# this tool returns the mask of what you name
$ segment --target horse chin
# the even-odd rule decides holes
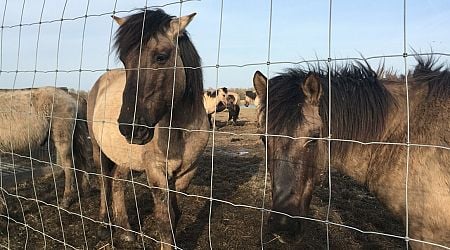
[[[273,220],[272,216],[269,220],[269,232],[279,240],[282,243],[294,244],[299,243],[302,239],[304,235],[304,231],[303,227],[298,220],[294,220],[286,217],[282,217],[277,220]]]
[[[134,134],[133,138],[129,137],[126,138],[127,142],[131,144],[142,145],[144,145],[148,143],[153,139],[154,135],[154,128],[146,128],[144,132],[139,134],[139,136],[135,135]]]

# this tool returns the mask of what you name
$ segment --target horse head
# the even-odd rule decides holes
[[[300,240],[303,234],[304,226],[301,219],[295,217],[306,216],[308,212],[313,190],[318,174],[318,140],[312,139],[320,137],[322,123],[318,111],[318,107],[322,91],[319,79],[313,75],[305,76],[304,81],[290,84],[283,78],[277,77],[270,79],[268,106],[266,108],[267,78],[257,70],[254,76],[253,81],[257,94],[261,99],[261,104],[258,111],[258,119],[261,126],[259,131],[267,131],[268,134],[282,136],[263,136],[262,138],[267,148],[267,160],[272,182],[272,211],[269,218],[269,229],[271,233],[277,236],[281,242],[296,242]]]
[[[125,18],[113,17],[120,26],[117,32],[115,45],[126,70],[126,82],[123,94],[121,111],[118,119],[120,133],[126,138],[129,143],[138,144],[145,144],[152,140],[156,124],[170,111],[172,104],[176,105],[177,101],[183,98],[186,87],[186,77],[182,58],[176,43],[188,34],[184,30],[194,17],[195,13],[177,18],[168,15],[161,10],[148,10]]]

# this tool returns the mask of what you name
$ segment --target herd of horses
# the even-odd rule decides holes
[[[258,120],[258,131],[267,151],[267,161],[272,189],[272,210],[268,222],[270,232],[283,242],[294,242],[302,240],[302,233],[308,229],[300,217],[307,216],[312,195],[319,176],[327,172],[330,166],[353,178],[365,186],[395,215],[403,221],[408,230],[409,245],[415,249],[429,249],[441,246],[450,247],[450,104],[450,70],[439,66],[434,59],[416,57],[417,65],[408,77],[408,86],[403,80],[383,78],[366,64],[352,63],[332,69],[317,66],[306,69],[292,68],[268,80],[259,70],[253,76],[254,91],[246,92],[245,104],[255,104]],[[238,118],[240,98],[224,88],[211,92],[204,92],[200,57],[185,29],[196,13],[176,18],[159,9],[142,11],[124,18],[114,17],[119,26],[115,39],[115,47],[125,69],[110,70],[102,75],[91,88],[86,103],[79,97],[57,88],[42,88],[0,91],[0,107],[7,107],[0,114],[0,149],[4,152],[28,151],[49,139],[55,144],[58,163],[65,170],[65,189],[61,206],[68,207],[75,199],[75,183],[81,182],[84,190],[88,190],[89,182],[86,176],[75,170],[88,168],[93,164],[100,173],[100,204],[99,215],[101,235],[110,234],[107,211],[112,211],[113,223],[125,229],[131,229],[126,211],[123,181],[127,179],[131,170],[145,172],[155,202],[154,215],[157,220],[162,249],[172,249],[181,212],[177,204],[178,192],[184,192],[195,174],[198,160],[208,142],[212,115],[227,108],[233,121]],[[135,241],[135,235],[126,230],[117,237],[125,241]],[[86,147],[92,147],[92,152],[87,156]]]

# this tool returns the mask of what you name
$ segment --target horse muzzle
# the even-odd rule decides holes
[[[153,139],[154,135],[154,125],[150,126],[150,128],[145,126],[139,125],[135,125],[133,131],[133,126],[128,124],[121,124],[120,123],[119,128],[120,133],[124,136],[128,143],[133,144],[140,145],[144,145],[148,143]]]
[[[294,219],[283,215],[277,214],[271,214],[268,221],[269,225],[269,229],[270,233],[276,237],[282,243],[286,243],[293,244],[297,243],[301,241],[304,234],[303,229],[299,220],[300,219]]]

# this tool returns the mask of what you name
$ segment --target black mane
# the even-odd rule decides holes
[[[427,82],[429,90],[428,93],[428,98],[450,98],[450,70],[442,65],[437,65],[438,60],[431,56],[425,59],[421,57],[415,57],[418,63],[415,68],[412,74],[415,82]]]
[[[146,44],[150,39],[155,37],[159,33],[164,34],[167,30],[171,21],[174,17],[167,14],[162,9],[156,9],[154,10],[145,10],[127,17],[125,23],[121,25],[116,33],[114,46],[118,53],[119,57],[123,57],[139,47],[141,43],[141,33],[142,35],[142,44]],[[194,103],[202,99],[203,87],[203,78],[201,66],[201,59],[196,49],[190,39],[188,32],[184,31],[178,38],[178,46],[181,59],[185,68],[186,82],[186,89],[184,95],[184,99],[188,102]],[[144,29],[142,34],[142,26],[144,23]]]
[[[223,91],[225,92],[223,93],[228,93],[228,89],[225,87],[223,87],[216,90],[210,91],[208,91],[206,92],[209,97],[215,98],[217,96],[217,92],[221,89]]]
[[[389,106],[392,101],[392,97],[378,80],[377,75],[368,65],[357,64],[343,66],[331,71],[332,117],[331,130],[333,138],[361,140],[363,141],[374,140],[383,130]],[[268,131],[275,134],[284,133],[291,135],[291,130],[296,128],[298,124],[303,122],[304,118],[301,109],[304,104],[305,98],[301,90],[301,86],[310,71],[300,68],[290,69],[269,80],[268,100],[269,106],[268,114],[269,118]],[[323,91],[319,108],[323,123],[323,137],[328,136],[328,111],[329,105],[328,100],[329,92],[328,81],[329,75],[325,69],[310,67],[315,75],[319,77]],[[266,101],[263,95],[261,102],[263,110],[265,109]]]
[[[253,91],[247,91],[246,90],[245,95],[253,100],[255,100],[256,96],[256,93]]]

